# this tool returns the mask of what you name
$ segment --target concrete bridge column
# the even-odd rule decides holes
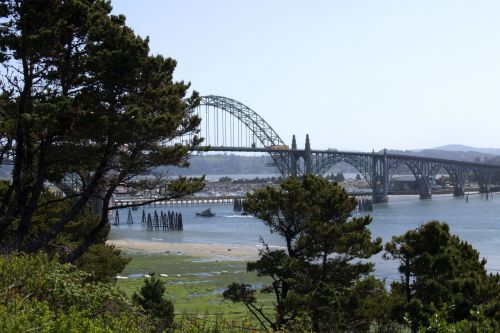
[[[455,186],[454,184],[454,188],[453,195],[455,197],[461,197],[465,195],[464,190],[464,188],[460,186]]]
[[[458,197],[464,196],[465,195],[464,191],[464,187],[466,179],[466,171],[459,167],[454,178],[453,176],[453,185],[454,187],[453,196]]]
[[[372,164],[371,168],[372,170],[371,174],[372,188],[372,197],[373,203],[388,203],[388,197],[387,195],[388,191],[388,175],[387,160],[385,154],[382,158],[372,155]]]
[[[382,184],[383,188],[383,192],[385,199],[386,197],[385,202],[389,201],[388,200],[388,196],[389,178],[389,174],[387,158],[387,151],[388,150],[384,149],[384,154],[383,158],[382,171],[383,182]]]
[[[305,157],[304,155],[305,162],[305,172],[306,174],[310,174],[313,172],[312,167],[312,156],[310,142],[308,133],[307,135],[306,133],[305,152]]]
[[[479,184],[479,189],[480,193],[489,193],[490,191],[490,183],[486,177],[480,177]]]
[[[298,163],[298,157],[295,153],[291,153],[289,157],[290,158],[291,168],[291,172],[293,177],[297,177]],[[295,151],[296,149],[297,151],[297,146],[296,139],[295,135],[293,135],[291,149]]]
[[[477,179],[480,193],[489,193],[490,191],[490,186],[493,175],[493,172],[489,170],[482,168],[476,168],[475,170],[474,168],[474,173]]]
[[[421,162],[420,163],[420,171],[421,173],[419,179],[418,178],[420,189],[420,199],[422,200],[431,199],[432,197],[432,191],[431,193],[432,185],[432,176],[430,164],[428,161],[423,161]]]
[[[432,199],[432,194],[430,189],[429,188],[428,183],[425,179],[420,181],[420,194],[419,198],[422,200]]]

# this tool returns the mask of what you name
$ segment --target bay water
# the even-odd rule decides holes
[[[243,216],[233,210],[233,205],[158,206],[150,205],[131,212],[135,224],[126,224],[129,209],[119,209],[120,225],[112,226],[109,238],[161,242],[220,244],[231,246],[243,245],[260,246],[260,237],[272,246],[283,246],[285,242],[276,234],[272,234],[262,221],[250,216]],[[473,245],[487,261],[487,269],[492,272],[500,272],[500,193],[494,193],[492,198],[487,200],[478,194],[470,195],[468,201],[464,198],[456,198],[451,195],[434,195],[431,200],[419,200],[418,196],[409,195],[401,196],[390,196],[389,203],[374,205],[374,210],[369,213],[373,220],[369,227],[373,238],[381,237],[384,243],[390,240],[393,236],[402,234],[410,229],[414,229],[431,220],[447,221],[452,232]],[[153,215],[156,209],[157,213],[171,211],[182,213],[184,227],[184,231],[146,231],[145,225],[141,225],[142,212]],[[370,259],[376,264],[374,275],[388,281],[399,280],[398,262],[382,260],[382,252]],[[217,215],[211,218],[196,216],[196,213],[209,208]]]

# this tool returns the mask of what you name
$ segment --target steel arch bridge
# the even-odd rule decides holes
[[[345,162],[357,169],[370,185],[374,202],[387,202],[388,187],[390,174],[398,167],[403,165],[408,167],[418,183],[421,199],[430,199],[432,195],[432,179],[439,171],[444,170],[450,177],[454,187],[454,195],[459,196],[464,195],[464,187],[466,181],[472,174],[478,182],[482,191],[488,192],[494,174],[500,171],[500,166],[451,160],[394,154],[353,152],[330,150],[313,150],[307,135],[304,149],[298,149],[295,137],[293,137],[291,147],[286,146],[285,142],[271,126],[258,114],[246,105],[233,99],[221,96],[208,95],[202,97],[200,106],[196,108],[196,114],[202,118],[201,131],[201,136],[205,138],[207,146],[200,149],[214,151],[245,152],[261,152],[270,154],[276,166],[283,176],[293,175],[298,176],[308,173],[323,175],[334,165],[340,162]]]
[[[204,120],[201,126],[201,137],[205,138],[206,146],[209,150],[238,151],[243,151],[239,148],[247,148],[251,151],[258,149],[264,149],[269,153],[273,160],[275,165],[283,175],[293,174],[292,168],[294,156],[288,153],[286,144],[277,133],[261,116],[244,104],[228,97],[209,95],[201,97],[201,101],[200,105],[196,110],[197,115]]]
[[[407,155],[380,153],[367,153],[332,151],[313,151],[312,152],[314,161],[313,168],[315,174],[324,175],[331,167],[339,162],[345,162],[357,169],[370,185],[374,202],[387,202],[387,195],[390,175],[400,166],[405,165],[410,170],[419,186],[420,199],[430,199],[432,195],[432,183],[434,178],[439,171],[444,170],[449,176],[453,185],[455,196],[463,196],[466,180],[473,176],[479,184],[481,192],[489,192],[492,181],[495,173],[500,173],[500,166],[477,163]]]
[[[312,173],[323,176],[331,167],[340,162],[345,162],[356,168],[369,184],[372,190],[373,202],[378,203],[387,202],[387,198],[390,174],[398,167],[403,165],[407,166],[417,181],[421,199],[430,199],[432,195],[432,179],[440,170],[444,170],[450,177],[454,187],[454,195],[459,196],[464,195],[464,188],[466,181],[472,177],[477,181],[482,192],[488,192],[495,174],[500,175],[500,166],[460,161],[395,154],[354,152],[330,150],[313,150],[307,135],[304,149],[298,149],[295,137],[293,137],[291,147],[286,146],[285,142],[271,126],[257,113],[242,103],[226,97],[210,95],[201,98],[201,104],[193,111],[202,119],[200,136],[205,138],[207,146],[198,148],[202,151],[251,152],[269,153],[275,165],[283,176],[299,176]],[[60,187],[69,191],[79,187],[73,175],[68,174]],[[4,164],[12,163],[14,157],[12,155],[2,160]]]

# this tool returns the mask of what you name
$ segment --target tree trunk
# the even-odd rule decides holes
[[[116,187],[112,187],[114,188],[108,190],[103,200],[102,207],[101,216],[99,224],[92,229],[92,230],[82,243],[69,254],[65,260],[67,262],[73,262],[79,258],[90,246],[96,242],[97,238],[102,231],[108,223],[109,203]]]
[[[76,217],[87,204],[90,198],[94,193],[105,174],[105,170],[109,161],[109,157],[111,154],[110,146],[103,155],[101,162],[94,175],[91,181],[78,201],[72,206],[70,210],[61,217],[58,223],[54,225],[48,230],[33,241],[22,247],[22,250],[29,252],[33,252],[38,250],[47,244],[51,240],[57,236],[70,221]]]

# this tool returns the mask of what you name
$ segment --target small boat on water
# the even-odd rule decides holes
[[[215,215],[215,213],[211,212],[211,209],[209,208],[201,212],[196,212],[197,217],[198,216],[205,217],[214,217]]]

